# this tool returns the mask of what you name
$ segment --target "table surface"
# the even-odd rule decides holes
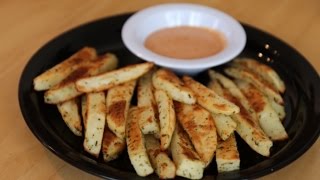
[[[121,0],[97,0],[93,1],[81,0],[76,1],[54,0],[32,0],[28,1],[8,0],[0,0],[0,41],[0,80],[1,84],[0,97],[0,112],[1,116],[0,135],[0,179],[97,179],[97,178],[66,163],[44,148],[34,136],[26,125],[20,112],[17,94],[19,77],[25,65],[33,54],[44,44],[61,33],[80,24],[103,17],[134,11],[166,1]],[[239,20],[264,30],[280,38],[292,46],[305,56],[318,72],[320,72],[320,55],[319,51],[320,29],[320,1],[316,0],[272,0],[266,1],[244,0],[231,0],[227,1],[221,0],[198,0],[185,2],[194,2],[217,8],[230,14]],[[320,139],[302,156],[291,164],[280,170],[261,179],[318,179],[320,175]]]

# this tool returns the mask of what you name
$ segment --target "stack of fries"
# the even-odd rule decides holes
[[[44,102],[56,105],[65,123],[75,135],[84,137],[83,147],[85,151],[98,158],[101,152],[104,160],[107,162],[116,159],[126,148],[132,165],[139,176],[147,176],[154,172],[162,179],[168,179],[177,176],[193,179],[199,179],[203,177],[204,170],[215,157],[219,172],[233,171],[240,168],[240,158],[235,137],[235,131],[255,151],[264,156],[269,156],[273,141],[288,139],[288,136],[281,121],[285,116],[283,101],[281,94],[286,90],[284,84],[275,71],[269,67],[254,60],[248,59],[241,59],[235,60],[224,70],[228,77],[213,70],[208,70],[211,80],[207,87],[188,76],[183,76],[181,79],[169,70],[155,67],[153,63],[147,62],[128,66],[117,69],[118,61],[115,55],[108,53],[98,56],[95,49],[86,46],[64,61],[38,76],[34,80],[34,89],[38,91],[45,91]],[[137,104],[133,105],[131,101],[137,86]]]

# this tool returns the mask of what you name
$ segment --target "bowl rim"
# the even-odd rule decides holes
[[[149,7],[141,10],[135,13],[127,19],[122,28],[121,35],[122,40],[127,48],[134,54],[140,58],[147,61],[152,61],[158,65],[170,68],[186,70],[198,69],[202,69],[217,66],[228,62],[241,53],[246,44],[247,36],[242,24],[230,15],[218,9],[202,5],[189,3],[167,3]],[[146,15],[155,14],[161,12],[174,10],[175,9],[182,9],[185,11],[191,11],[193,10],[213,16],[214,14],[218,19],[223,17],[226,21],[226,23],[232,25],[233,29],[232,28],[233,33],[237,34],[237,42],[231,45],[227,45],[222,51],[214,55],[202,58],[197,58],[190,60],[181,59],[168,57],[157,54],[146,48],[145,48],[143,44],[134,41],[134,32],[137,28],[136,24],[144,20]],[[233,40],[226,37],[224,37],[228,40]],[[195,26],[198,27],[204,27],[202,26]]]

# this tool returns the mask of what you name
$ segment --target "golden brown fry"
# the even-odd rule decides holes
[[[33,82],[34,86],[34,89],[38,91],[46,90],[51,88],[58,84],[75,70],[79,67],[86,63],[88,61],[90,61],[96,58],[97,56],[96,50],[92,48],[88,47],[84,47],[70,57],[46,71],[36,77]]]

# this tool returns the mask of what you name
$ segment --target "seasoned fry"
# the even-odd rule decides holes
[[[218,172],[227,172],[236,170],[240,169],[240,159],[236,141],[234,134],[232,133],[230,137],[227,140],[223,141],[220,139],[218,140],[218,144],[216,152],[216,160]]]
[[[222,114],[229,115],[234,114],[239,112],[239,107],[238,107],[233,103],[220,96],[210,89],[198,82],[187,76],[183,76],[183,80],[188,87],[193,91],[196,97],[198,103],[203,107],[212,113]]]
[[[108,53],[96,59],[91,61],[86,66],[82,66],[77,69],[74,71],[65,79],[59,84],[55,86],[47,91],[46,92],[44,96],[45,102],[51,104],[55,104],[63,102],[76,97],[84,93],[79,91],[76,88],[75,82],[79,79],[85,77],[96,75],[101,73],[115,69],[117,67],[118,61],[115,55]]]
[[[169,97],[165,91],[157,89],[156,91],[155,89],[155,98],[158,105],[159,118],[160,124],[160,136],[161,148],[162,150],[166,150],[169,146],[172,138],[173,132],[175,128],[176,122],[176,120],[173,102],[171,98]]]
[[[241,103],[238,99],[231,95],[229,91],[225,89],[224,88],[222,92],[220,88],[216,88],[214,89],[218,94],[222,95],[230,101],[236,104],[240,109],[240,113],[232,115],[231,118],[237,122],[237,126],[236,131],[247,144],[255,151],[260,154],[264,156],[269,156],[270,154],[270,149],[273,144],[272,142],[267,136],[261,129],[257,123],[246,109]],[[216,87],[218,86],[214,86],[212,87]]]
[[[79,113],[77,104],[76,99],[71,99],[71,100],[61,103],[57,105],[59,111],[64,121],[69,128],[74,134],[78,136],[82,136],[82,130],[81,119]]]
[[[210,162],[211,162],[215,152],[217,144],[217,137],[216,130],[211,114],[206,110],[200,106],[196,104],[192,105],[185,104],[183,103],[175,102],[175,106],[176,114],[178,120],[185,131],[188,135],[196,151],[200,157],[203,162],[205,162],[205,165],[208,166]]]
[[[70,57],[41,74],[35,78],[33,82],[34,86],[34,89],[38,91],[47,90],[53,87],[58,84],[70,74],[79,67],[84,64],[88,61],[95,59],[97,56],[96,50],[92,48],[88,47],[84,47]]]
[[[139,176],[143,176],[143,177],[153,173],[153,171],[154,171],[150,162],[148,156],[145,146],[145,142],[144,137],[139,127],[139,109],[135,107],[131,107],[129,111],[127,123],[126,134],[126,139],[127,147],[129,158],[136,172]]]
[[[104,92],[100,92],[96,93],[89,93],[87,96],[87,114],[86,123],[85,128],[86,126],[84,142],[83,147],[84,145],[84,150],[98,158],[100,152],[105,124],[105,115],[106,109],[105,100],[105,96]]]
[[[188,104],[194,104],[196,101],[194,94],[189,88],[185,87],[183,83],[175,74],[170,71],[166,69],[158,69],[154,74],[152,80],[153,84],[156,89],[160,89],[163,90],[174,100]]]
[[[257,114],[258,116],[259,123],[263,131],[268,135],[270,139],[275,140],[283,140],[288,138],[288,136],[277,114],[273,109],[267,98],[257,89],[252,85],[246,82],[242,81],[236,81],[236,83],[241,90],[244,94],[250,103],[251,106]]]
[[[107,123],[110,130],[118,137],[122,139],[125,139],[125,133],[126,123],[128,111],[133,94],[134,89],[136,84],[136,80],[134,80],[119,85],[109,89],[106,99],[107,111],[106,117],[107,119]]]
[[[284,83],[279,76],[273,69],[266,65],[258,62],[255,60],[247,58],[243,58],[241,59],[237,59],[233,61],[232,65],[238,67],[248,68],[251,71],[255,73],[260,76],[274,87],[274,89],[278,90],[279,92],[284,93],[285,89],[285,87]]]
[[[274,100],[278,103],[283,104],[283,100],[280,94],[267,82],[261,78],[257,75],[245,69],[231,67],[226,69],[225,70],[225,71],[228,75],[234,77],[232,78],[240,79],[253,84],[255,86],[269,98]]]
[[[279,104],[277,103],[273,100],[268,99],[271,106],[278,115],[281,121],[283,121],[286,115],[285,109],[284,105]]]
[[[171,159],[169,158],[168,154],[162,151],[161,150],[159,141],[152,135],[146,135],[145,138],[145,143],[148,154],[152,165],[155,171],[161,180],[162,179],[172,179],[175,177],[176,173],[176,169],[175,165]]]
[[[211,113],[212,117],[216,127],[217,131],[218,134],[221,139],[224,140],[228,139],[231,134],[235,131],[237,125],[235,121],[230,117],[232,116],[227,116],[227,115]],[[217,89],[220,91],[218,92],[223,91],[222,88],[218,82],[211,80],[208,85],[209,88],[213,90],[216,89]]]
[[[114,133],[111,132],[107,126],[105,126],[104,133],[103,132],[102,150],[103,158],[105,162],[108,162],[113,160],[117,158],[122,152],[125,148],[126,147],[126,143],[125,140],[122,139],[117,137]]]
[[[149,71],[154,65],[153,63],[147,62],[146,63],[136,64],[128,66],[115,70],[108,72],[95,76],[90,77],[82,78],[76,81],[76,87],[78,91],[85,92],[97,92],[109,89],[117,85],[133,80],[137,79],[141,76]]]
[[[205,162],[201,161],[199,156],[195,151],[188,137],[188,136],[180,126],[177,122],[176,128],[174,132],[171,144],[171,149],[172,157],[177,169],[176,171],[176,175],[191,179],[200,179],[203,177],[203,173],[205,166]]]
[[[145,134],[153,134],[157,137],[160,138],[160,133],[159,122],[157,114],[157,106],[153,93],[152,77],[153,71],[150,71],[144,75],[140,78],[139,78],[137,91],[138,101],[138,107],[144,108],[143,114],[142,117],[139,122],[140,123],[140,127],[144,135]]]
[[[154,108],[151,106],[141,106],[143,107],[138,107],[141,111],[140,110],[141,115],[139,121],[140,128],[143,134],[153,134],[154,136],[159,138],[160,136],[160,130],[158,121],[155,116],[154,112]]]

